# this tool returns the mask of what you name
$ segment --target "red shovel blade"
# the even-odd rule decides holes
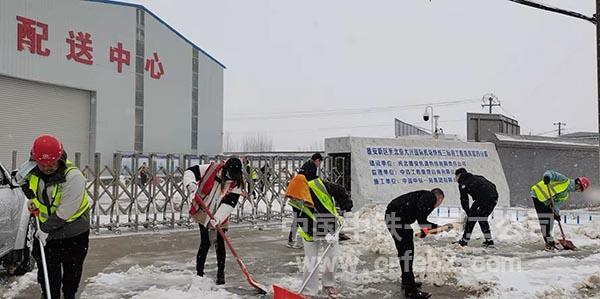
[[[289,290],[278,285],[273,284],[273,288],[274,294],[273,299],[306,299],[305,297],[295,292]]]
[[[562,246],[564,249],[569,250],[576,250],[576,246],[574,245],[572,241],[564,239],[562,239],[558,241]]]

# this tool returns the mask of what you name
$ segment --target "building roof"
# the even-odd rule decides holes
[[[130,3],[108,0],[84,0],[90,2],[104,3],[108,4],[125,6],[134,7],[143,10],[154,17],[156,19],[189,44],[194,48],[201,52],[225,69],[227,67],[219,61],[208,53],[199,47],[199,46],[192,42],[172,27],[166,22],[144,6],[139,4]]]
[[[597,148],[599,144],[595,144],[592,142],[587,142],[583,140],[566,140],[562,138],[550,137],[537,136],[521,135],[507,135],[496,133],[495,136],[498,141],[502,142],[522,144],[534,144],[542,146],[543,145],[555,146],[580,147],[584,147]]]
[[[476,113],[468,112],[467,115],[467,121],[471,120],[471,119],[492,120],[500,120],[516,125],[518,125],[518,121],[516,119],[506,116],[502,114],[488,113]]]
[[[597,132],[575,132],[573,133],[563,134],[559,137],[562,138],[596,138],[596,140],[599,136],[599,133]]]

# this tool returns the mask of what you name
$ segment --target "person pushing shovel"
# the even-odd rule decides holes
[[[558,221],[560,226],[560,208],[569,198],[571,192],[582,192],[589,188],[591,184],[589,178],[582,176],[575,179],[571,179],[562,174],[552,170],[548,170],[543,174],[543,179],[531,187],[531,195],[538,217],[540,223],[541,231],[543,237],[546,245],[546,250],[551,251],[557,249],[552,232],[554,220]],[[572,242],[565,240],[563,235],[563,239],[560,244],[566,249],[574,249]]]
[[[319,261],[325,264],[322,282],[324,295],[329,299],[337,298],[337,293],[335,287],[335,268],[339,252],[338,235],[343,222],[335,207],[337,203],[343,211],[350,212],[353,207],[353,203],[348,193],[342,186],[325,181],[318,177],[316,164],[312,161],[308,161],[302,167],[299,173],[290,184],[289,189],[286,196],[292,198],[292,202],[300,212],[298,214],[298,232],[304,240],[304,262],[303,285],[299,293],[305,291],[304,295],[315,296],[318,292],[318,276],[314,273]],[[319,254],[320,248],[324,248],[320,259]]]
[[[429,234],[429,230],[438,228],[437,224],[429,222],[427,219],[429,215],[433,210],[441,205],[444,199],[444,194],[441,189],[435,188],[430,191],[426,190],[421,190],[408,193],[399,196],[391,201],[387,206],[385,214],[385,220],[387,228],[393,238],[398,254],[400,264],[402,283],[402,288],[404,288],[405,298],[418,299],[426,299],[431,297],[431,294],[420,290],[423,283],[415,281],[413,271],[414,248],[412,223],[418,222],[420,228],[419,237],[422,238]]]

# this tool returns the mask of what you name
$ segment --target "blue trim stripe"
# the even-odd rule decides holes
[[[180,33],[159,17],[151,11],[142,5],[131,3],[122,2],[109,0],[85,0],[88,2],[93,2],[110,4],[123,6],[127,6],[136,8],[141,9],[153,16],[157,20],[168,28],[177,35],[188,43],[194,48],[201,52],[225,69],[226,69],[226,66],[220,62],[215,58],[206,52],[198,46],[192,42]]]

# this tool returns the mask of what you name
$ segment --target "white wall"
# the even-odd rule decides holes
[[[169,153],[191,152],[191,122],[192,92],[192,46],[182,42],[178,36],[150,15],[145,14],[145,54],[147,58],[152,57],[154,52],[157,52],[163,64],[165,73],[159,80],[151,78],[150,73],[146,72],[144,78],[144,151],[149,151]]]
[[[95,128],[95,151],[101,152],[107,165],[114,151],[132,151],[134,146],[136,7],[84,1],[64,0],[1,0],[0,5],[0,74],[13,77],[96,92],[96,103]],[[149,57],[154,51],[158,52],[165,69],[165,75],[159,80],[151,79],[148,73],[145,74],[144,152],[163,152],[186,153],[191,152],[191,122],[192,46],[146,12],[145,21],[145,54]],[[223,68],[200,51],[200,78],[212,78],[210,83],[200,82],[199,110],[212,117],[211,121],[201,122],[199,152],[221,153]],[[17,15],[49,24],[49,39],[43,44],[52,51],[49,57],[38,56],[25,51],[19,52],[16,45]],[[69,30],[88,32],[92,35],[94,65],[87,65],[67,60],[69,46],[66,42]],[[131,52],[130,66],[124,66],[123,73],[118,73],[116,63],[109,63],[109,48],[122,41],[124,48]],[[204,147],[201,141],[208,138],[210,146]],[[205,92],[209,98],[202,98]],[[204,102],[211,106],[204,107]]]
[[[325,150],[327,154],[338,153],[351,153],[351,194],[357,208],[369,203],[388,203],[393,199],[402,194],[418,190],[430,190],[434,188],[441,188],[446,196],[443,205],[460,205],[460,197],[457,183],[453,181],[455,169],[462,167],[475,174],[482,175],[495,184],[499,194],[499,206],[509,206],[509,189],[494,143],[477,143],[448,140],[436,140],[430,137],[412,137],[392,139],[378,138],[344,137],[325,139]],[[469,157],[445,155],[412,155],[400,154],[401,150],[409,149],[439,150],[445,152],[455,150],[470,150],[486,155]],[[405,161],[431,162],[451,162],[452,166],[398,166]],[[447,170],[451,174],[416,174],[417,169],[434,170]],[[448,181],[430,183],[428,178],[452,178]],[[385,148],[389,152],[381,154],[375,154],[373,149]],[[423,182],[409,183],[409,179],[421,179]],[[386,166],[377,166],[377,162],[386,161]],[[407,170],[411,171],[410,175],[405,174]],[[371,161],[376,164],[370,166]],[[390,147],[393,153],[390,155]],[[389,170],[394,171],[390,175]]]
[[[217,154],[222,153],[223,135],[223,69],[213,61],[204,55],[199,55],[199,105],[198,152],[208,154]]]
[[[123,73],[117,73],[115,65],[109,62],[109,48],[118,41],[123,42],[125,47],[133,51],[135,39],[135,8],[89,3],[81,1],[53,0],[26,1],[18,0],[0,1],[0,73],[14,77],[97,92],[96,151],[108,153],[118,149],[133,148],[133,119],[134,69],[131,65],[125,68]],[[19,52],[16,47],[17,15],[40,21],[49,25],[49,38],[43,45],[51,51],[48,57],[38,56],[25,51]],[[92,35],[93,59],[94,65],[81,64],[66,58],[69,48],[66,39],[70,30],[88,32]],[[94,10],[93,14],[89,13],[90,9]]]

